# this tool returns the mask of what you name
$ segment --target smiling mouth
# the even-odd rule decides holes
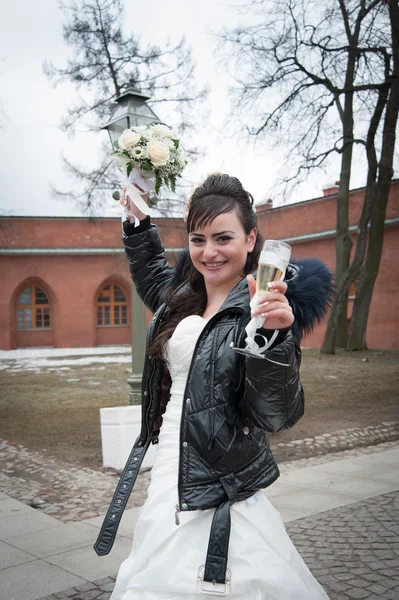
[[[209,263],[211,262],[204,263],[203,262],[204,266],[210,269],[216,269],[222,267],[228,261],[225,261],[221,262],[217,262]]]

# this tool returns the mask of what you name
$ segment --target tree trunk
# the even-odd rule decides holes
[[[346,92],[343,111],[341,117],[343,129],[343,145],[339,189],[337,199],[336,251],[336,266],[335,270],[336,292],[332,305],[321,352],[334,355],[337,344],[341,347],[346,346],[347,334],[347,292],[342,286],[343,277],[349,267],[352,242],[349,232],[349,201],[350,181],[353,150],[353,133],[354,129],[353,108],[353,92]],[[357,43],[357,39],[352,39],[348,31],[348,41],[354,45],[349,52],[345,81],[345,88],[350,89],[353,85],[355,72],[356,56],[354,49]],[[337,102],[339,107],[339,98]]]
[[[351,320],[347,350],[355,351],[356,350],[362,351],[367,349],[366,340],[366,331],[370,307],[375,281],[378,275],[383,245],[385,216],[390,184],[390,179],[388,185],[380,186],[377,202],[375,204],[371,219],[371,225],[366,260],[360,272],[359,286],[357,292]]]
[[[376,184],[377,198],[372,211],[369,241],[366,260],[361,272],[359,289],[356,296],[347,347],[348,350],[366,350],[366,333],[372,295],[380,264],[383,246],[385,216],[391,182],[393,175],[393,162],[396,138],[396,129],[398,121],[399,101],[399,8],[397,0],[389,0],[389,14],[391,27],[393,66],[392,83],[387,103],[384,122],[381,151],[381,159],[379,164],[378,179]]]
[[[340,181],[337,202],[336,258],[336,267],[335,271],[336,291],[332,305],[321,352],[328,354],[334,354],[338,339],[341,344],[345,342],[346,332],[347,291],[343,292],[339,286],[349,266],[352,243],[349,231],[349,220],[348,211],[351,167],[353,150],[353,121],[352,110],[347,119],[346,129],[350,130],[345,138],[347,141],[342,155]]]

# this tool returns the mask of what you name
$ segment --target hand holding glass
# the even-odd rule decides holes
[[[271,291],[268,284],[273,281],[280,281],[284,279],[287,266],[289,262],[292,248],[286,243],[274,240],[266,240],[263,245],[263,249],[260,255],[257,273],[256,286],[257,296],[260,297],[263,293]]]

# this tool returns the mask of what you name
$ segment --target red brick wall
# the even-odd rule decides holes
[[[335,230],[337,195],[333,195],[270,209],[265,208],[257,211],[259,227],[265,237],[277,239],[295,237],[312,233],[318,233],[329,230]],[[349,222],[352,226],[357,224],[361,213],[364,195],[364,189],[352,191],[350,198]],[[399,218],[399,180],[395,180],[391,187],[387,210],[386,219]]]
[[[20,217],[18,218],[5,218],[1,220],[0,239],[0,248],[40,248],[44,249],[53,248],[121,248],[121,219],[104,219],[68,218]],[[186,238],[184,221],[180,219],[166,219],[158,220],[153,220],[158,224],[163,238],[169,247],[180,247]]]
[[[96,298],[102,286],[111,281],[120,285],[127,295],[130,321],[131,285],[126,258],[123,252],[105,254],[48,254],[0,255],[0,348],[7,349],[24,346],[88,347],[97,345],[131,343],[130,326],[96,328]],[[121,249],[120,219],[50,218],[3,218],[0,225],[0,248],[15,249]],[[399,347],[399,321],[396,308],[396,298],[399,292],[398,230],[397,226],[386,229],[383,256],[371,306],[367,338],[369,347]],[[259,227],[265,238],[283,239],[335,229],[336,196],[332,195],[296,204],[257,212]],[[52,331],[16,331],[16,301],[23,288],[30,283],[38,283],[49,296],[52,313]],[[299,258],[318,256],[334,272],[335,262],[335,237],[293,243],[293,256]],[[165,248],[178,248],[188,245],[183,219],[157,219]],[[399,180],[392,185],[387,214],[387,219],[399,218]],[[351,223],[355,224],[361,209],[363,190],[357,190],[351,194]],[[324,328],[322,324],[304,341],[304,345],[318,347],[322,344]]]

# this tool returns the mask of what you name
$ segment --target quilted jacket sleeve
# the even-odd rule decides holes
[[[152,224],[148,221],[146,224],[136,228],[136,231],[130,235],[123,234],[123,241],[129,265],[129,269],[138,294],[144,303],[151,312],[155,313],[163,301],[163,293],[172,280],[174,271],[167,261],[165,256],[165,252],[156,226]]]
[[[256,355],[245,351],[245,364],[246,368],[245,385],[245,392],[242,400],[241,411],[248,420],[258,427],[270,432],[275,432],[292,427],[304,413],[304,394],[299,378],[299,369],[301,357],[301,352],[299,347],[295,342],[292,332],[288,331],[283,340],[271,349],[267,350],[263,356]]]

